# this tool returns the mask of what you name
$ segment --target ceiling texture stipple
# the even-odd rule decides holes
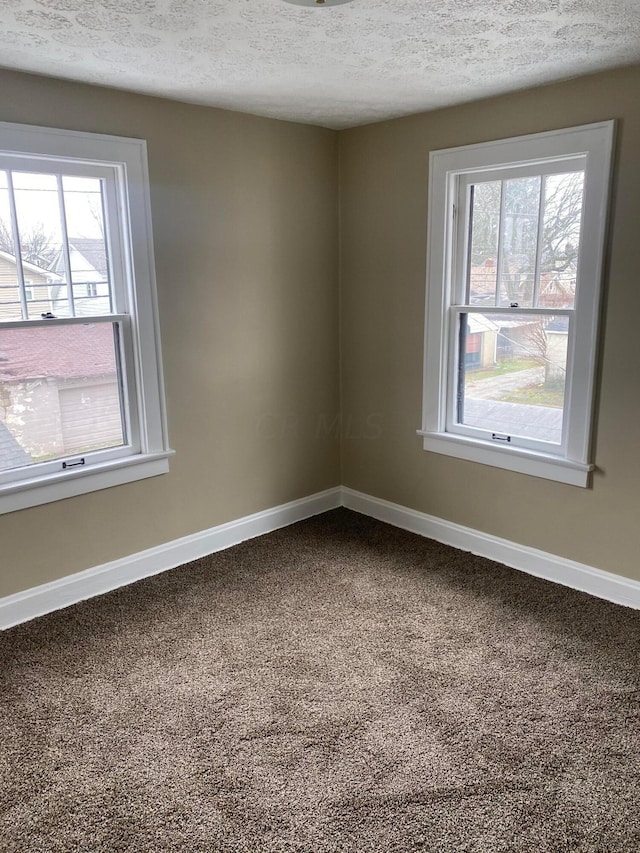
[[[0,0],[0,66],[290,120],[342,128],[427,110],[640,61],[640,0],[354,0],[348,4],[302,7],[280,0]]]

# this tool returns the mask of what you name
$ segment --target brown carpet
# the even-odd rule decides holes
[[[0,706],[0,851],[61,851],[149,851],[361,853],[384,851],[487,851],[637,853],[640,848],[639,730],[640,613],[602,602],[340,509],[6,632],[0,639],[3,684]]]

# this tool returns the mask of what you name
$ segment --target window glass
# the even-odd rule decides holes
[[[541,307],[558,308],[574,308],[577,278],[577,266],[580,243],[584,186],[584,172],[575,172],[566,174],[546,176],[545,183],[544,210],[540,270],[536,305]]]
[[[104,218],[102,180],[93,178],[63,176],[62,180],[69,246],[71,274],[74,296],[75,316],[86,316],[110,313],[112,309],[110,280]]]
[[[6,172],[0,170],[0,321],[22,319],[22,312],[18,276],[15,261],[15,252]]]
[[[486,313],[453,314],[452,321],[458,324],[458,366],[453,424],[490,432],[492,440],[510,442],[517,437],[560,445],[563,434],[566,377],[569,346],[569,315],[555,316],[550,310],[573,309],[577,284],[577,262],[581,232],[584,171],[562,174],[540,175],[473,183],[469,188],[466,229],[469,236],[466,277],[468,306],[504,307],[510,314]],[[534,307],[550,312],[544,314],[518,313]]]
[[[584,180],[583,171],[498,181],[479,182],[470,186],[469,215],[468,227],[470,242],[467,271],[467,300],[470,305],[564,308],[574,307],[577,278],[577,262],[580,245]]]
[[[470,241],[471,249],[467,272],[467,299],[470,305],[496,304],[497,281],[497,265],[500,223],[502,181],[487,181],[470,186]]]
[[[12,171],[4,171],[0,184],[0,250],[6,252],[0,272],[0,319],[36,319],[47,312],[59,317],[104,315],[113,312],[112,291],[104,203],[104,182],[98,178]],[[20,245],[23,279],[31,281],[31,291],[24,298],[29,305],[22,305],[20,281],[11,214],[12,197],[14,201]]]
[[[103,323],[43,326],[0,329],[0,471],[125,444],[118,344],[118,323]]]
[[[27,308],[27,318],[34,319],[52,310],[58,316],[70,316],[67,282],[63,269],[62,276],[54,267],[56,259],[60,256],[63,243],[56,175],[13,171],[11,175],[22,259],[23,278],[32,278],[34,270],[39,273],[43,282],[52,281],[51,291],[46,287],[41,288],[36,298],[32,299]]]
[[[539,176],[504,181],[501,226],[501,232],[498,305],[505,306],[515,304],[521,307],[532,307],[536,265],[538,224],[541,180]]]
[[[509,441],[517,437],[558,444],[562,443],[569,339],[569,315],[553,315],[552,310],[573,310],[577,286],[577,261],[580,245],[584,181],[583,171],[471,183],[469,190],[466,230],[469,236],[466,276],[468,307],[485,306],[512,309],[509,314],[473,313],[451,316],[457,326],[459,363],[453,424],[490,431],[492,440]],[[518,311],[537,307],[549,313],[537,315]]]
[[[499,434],[494,440],[500,440],[500,436],[529,438],[560,445],[562,438],[569,324],[568,316],[469,313],[459,315],[460,362],[458,376],[456,422],[461,425],[489,431]]]

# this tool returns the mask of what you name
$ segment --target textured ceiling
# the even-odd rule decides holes
[[[359,0],[333,7],[301,8],[280,0],[0,0],[0,66],[111,86],[188,101],[339,128],[426,110],[640,60],[640,0]]]

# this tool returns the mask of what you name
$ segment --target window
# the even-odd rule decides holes
[[[614,123],[605,123],[431,153],[430,170],[428,280],[423,428],[419,431],[427,450],[584,487],[593,469],[590,444],[600,294]]]
[[[6,512],[167,472],[169,454],[165,417],[157,319],[145,145],[143,141],[0,123],[0,512]]]

